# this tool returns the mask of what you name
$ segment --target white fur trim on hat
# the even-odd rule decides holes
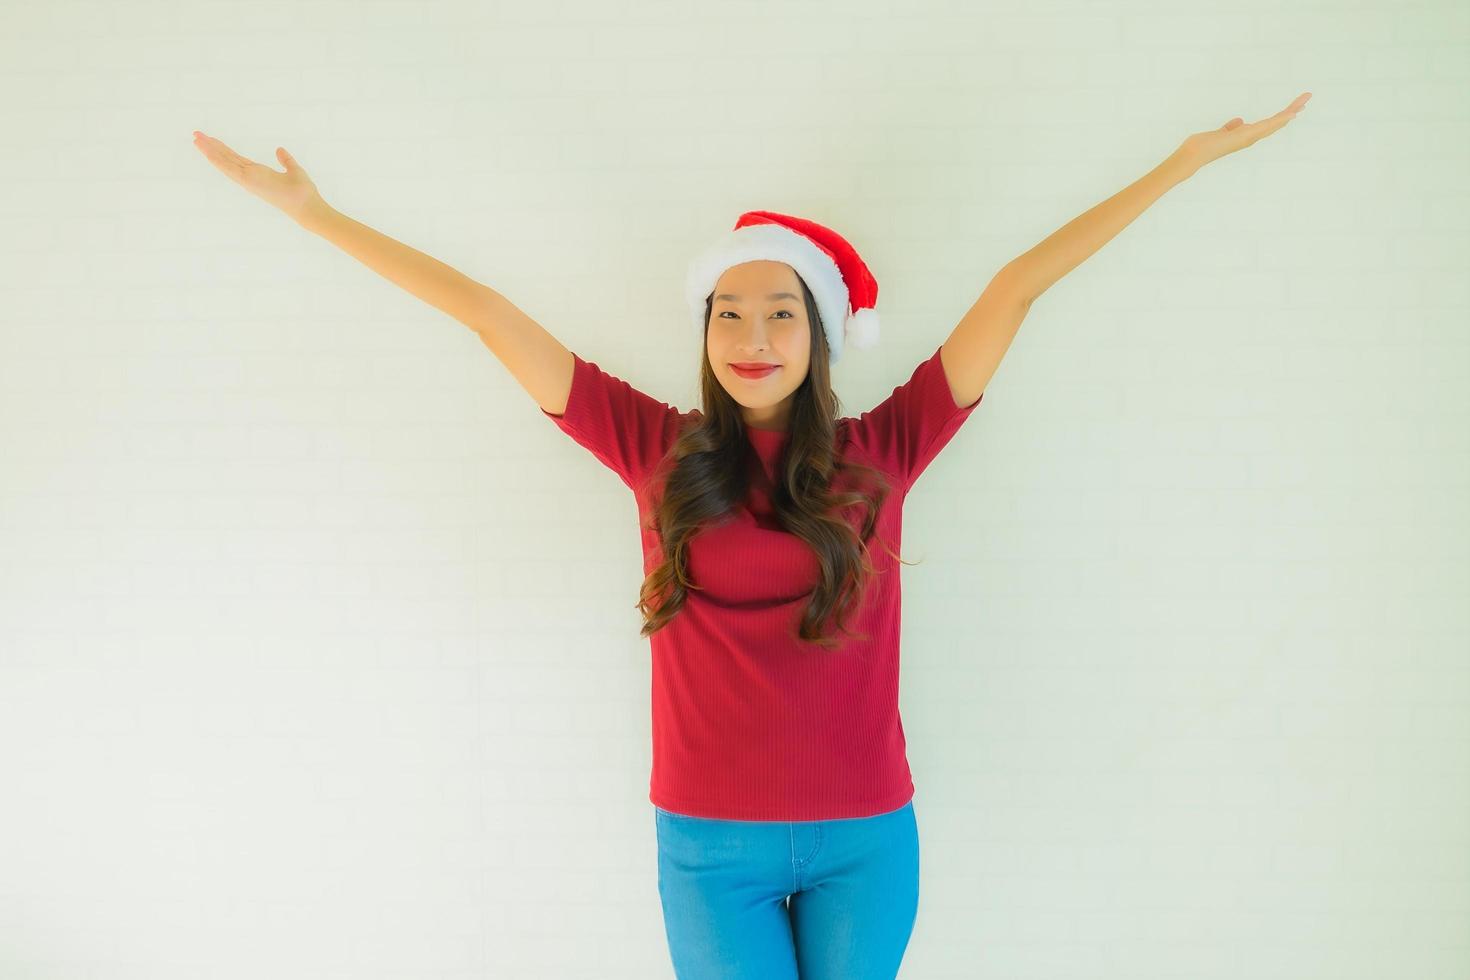
[[[768,260],[786,263],[799,275],[813,295],[830,350],[830,362],[835,364],[841,356],[845,339],[851,339],[855,348],[870,347],[877,337],[877,319],[875,311],[868,309],[858,311],[849,324],[849,292],[838,266],[828,254],[803,235],[780,224],[763,223],[744,226],[727,233],[689,262],[686,278],[686,298],[697,331],[703,332],[706,299],[713,291],[721,275],[730,267],[752,261]]]

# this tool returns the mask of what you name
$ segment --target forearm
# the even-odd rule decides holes
[[[1019,292],[1030,302],[1050,288],[1053,284],[1102,247],[1167,191],[1195,172],[1188,160],[1176,152],[1144,176],[1111,197],[1078,216],[1007,265],[1005,274]]]
[[[473,327],[484,319],[488,302],[497,295],[488,287],[440,261],[343,214],[322,201],[317,201],[297,218],[298,225],[336,245],[384,277],[464,324]]]

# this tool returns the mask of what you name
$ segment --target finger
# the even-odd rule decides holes
[[[1294,118],[1305,105],[1311,96],[1311,92],[1304,92],[1295,99],[1285,108],[1261,122],[1274,122],[1282,124]]]
[[[1262,119],[1242,128],[1242,132],[1247,138],[1249,142],[1253,142],[1278,130],[1294,117],[1294,113],[1283,110],[1276,114]]]
[[[243,183],[245,179],[245,173],[246,167],[240,162],[240,158],[226,153],[215,147],[209,153],[210,160],[221,172],[231,179],[239,183]]]
[[[1298,113],[1294,110],[1284,110],[1267,120],[1270,124],[1265,128],[1265,132],[1273,132],[1285,125],[1295,118]]]
[[[232,154],[221,142],[196,131],[195,144],[215,168],[231,180],[242,186],[245,182],[245,167],[240,164],[238,155]]]
[[[205,155],[207,159],[219,169],[227,174],[237,169],[227,153],[223,144],[210,137],[202,137],[195,143]]]
[[[222,157],[215,147],[206,142],[202,141],[196,144],[209,163],[217,169],[227,174],[231,173],[232,169]]]
[[[243,157],[234,151],[220,140],[210,137],[205,137],[211,147],[221,160],[235,167],[243,173],[244,169],[253,161]]]

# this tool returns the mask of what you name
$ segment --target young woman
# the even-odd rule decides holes
[[[225,175],[389,279],[474,329],[555,425],[591,452],[635,493],[640,516],[645,576],[639,600],[653,661],[651,800],[658,846],[658,885],[673,964],[680,978],[895,978],[916,919],[920,852],[898,692],[902,504],[914,482],[969,417],[1035,298],[1109,240],[1161,195],[1208,163],[1273,133],[1301,111],[1309,92],[1280,112],[1248,126],[1238,116],[1217,130],[1190,135],[1160,166],[1003,267],[945,341],[878,405],[855,418],[839,417],[829,371],[847,347],[869,348],[877,338],[876,281],[850,242],[814,221],[768,211],[750,211],[689,265],[684,296],[701,337],[701,410],[681,412],[571,352],[499,293],[329,207],[292,156],[277,149],[285,174],[243,157],[196,131],[198,149]]]

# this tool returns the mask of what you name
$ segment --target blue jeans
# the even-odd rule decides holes
[[[863,818],[786,822],[709,819],[673,813],[654,806],[658,851],[658,886],[673,966],[678,980],[895,980],[917,914],[919,859],[917,828],[912,801],[895,811]]]

